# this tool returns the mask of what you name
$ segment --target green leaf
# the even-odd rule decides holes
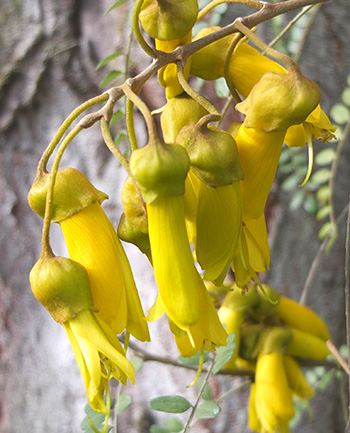
[[[301,182],[299,177],[294,173],[293,173],[284,180],[281,185],[281,189],[286,192],[294,190],[299,184]]]
[[[218,373],[221,369],[231,358],[235,349],[236,345],[234,341],[235,335],[236,334],[232,333],[228,335],[227,340],[227,345],[225,346],[221,346],[217,351],[217,355],[216,353],[214,365],[212,370],[214,374]]]
[[[348,108],[344,105],[340,103],[336,103],[330,110],[330,114],[334,121],[340,125],[344,124],[348,121],[350,114],[350,112]]]
[[[329,185],[325,185],[318,189],[317,194],[317,199],[323,204],[327,203],[329,199],[330,191]]]
[[[122,142],[127,135],[127,133],[125,129],[121,129],[116,135],[114,139],[114,141],[117,147],[121,142]]]
[[[345,105],[350,106],[350,89],[349,87],[347,88],[343,91],[341,98],[342,96],[342,101],[343,101]]]
[[[202,394],[202,398],[205,400],[212,400],[212,391],[210,386],[209,383],[206,383]],[[203,378],[199,378],[196,383],[196,386],[199,392],[203,384],[204,380]]]
[[[311,177],[311,181],[320,184],[322,184],[329,181],[331,174],[331,170],[327,168],[323,168],[314,172]]]
[[[200,359],[200,353],[198,352],[193,356],[188,358],[180,356],[179,355],[178,362],[184,365],[199,365]],[[208,352],[204,352],[204,357],[203,364],[209,360],[209,356]]]
[[[329,216],[331,207],[328,205],[319,209],[319,210],[316,215],[316,219],[320,221],[325,218]]]
[[[177,418],[173,417],[169,417],[164,420],[164,426],[168,432],[175,433],[181,432],[183,429],[183,423]]]
[[[188,410],[191,406],[190,402],[183,397],[174,395],[175,396],[168,396],[158,397],[150,401],[150,405],[152,409],[163,412],[172,413],[182,413]]]
[[[104,14],[104,16],[108,14],[111,11],[121,5],[127,2],[129,0],[119,0],[113,4]]]
[[[317,154],[315,158],[315,162],[319,165],[328,165],[333,162],[334,159],[336,154],[335,150],[332,148],[328,148],[324,149]]]
[[[318,206],[316,197],[313,195],[306,195],[305,198],[303,205],[304,209],[309,213],[313,215],[315,215],[318,209]]]
[[[331,225],[332,226],[330,222],[326,222],[321,228],[318,234],[319,239],[323,239],[327,236],[331,229]]]
[[[136,356],[134,356],[130,358],[130,361],[134,367],[135,371],[135,373],[139,372],[142,368],[144,364],[144,360],[140,357]]]
[[[330,382],[334,377],[334,370],[330,370],[323,375],[317,384],[319,389],[321,390],[325,390],[329,384]]]
[[[117,70],[113,70],[115,71],[111,71],[104,80],[100,83],[99,87],[101,88],[112,81],[120,75],[122,74],[122,72]]]
[[[294,211],[298,209],[302,204],[304,200],[305,194],[303,189],[300,189],[293,195],[289,203],[289,209],[292,211]]]
[[[152,425],[150,428],[150,433],[168,433],[170,432],[166,429],[157,425]]]
[[[107,64],[112,60],[120,56],[125,54],[121,52],[117,52],[109,56],[104,59],[97,65],[96,70],[97,70],[101,68]]]
[[[214,418],[220,413],[221,409],[219,405],[214,401],[213,400],[209,400],[207,401],[206,401],[202,404],[196,409],[195,414],[197,417],[201,419]]]
[[[116,123],[119,119],[125,115],[124,110],[120,109],[114,113],[111,119],[110,123],[110,127]]]
[[[123,394],[120,394],[117,400],[116,406],[115,409],[116,413],[119,414],[123,412],[131,403],[132,400],[131,399],[130,395],[121,393]]]

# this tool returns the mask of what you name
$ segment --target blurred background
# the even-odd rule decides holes
[[[4,433],[79,433],[86,403],[85,390],[74,356],[62,327],[55,322],[32,295],[28,279],[29,271],[40,256],[42,220],[29,209],[26,197],[34,178],[39,158],[62,122],[75,107],[113,85],[122,83],[118,79],[99,88],[109,73],[124,68],[125,59],[118,57],[97,71],[97,64],[113,53],[127,51],[130,41],[130,11],[134,2],[130,0],[104,15],[114,0],[21,0],[0,0],[0,312],[0,431]],[[294,152],[285,151],[282,156],[281,167],[266,207],[271,249],[271,268],[264,278],[266,282],[296,300],[300,300],[311,266],[323,242],[317,235],[327,219],[316,218],[320,205],[316,191],[328,180],[326,173],[301,193],[298,185],[305,175],[307,156],[305,149]],[[298,56],[302,72],[318,84],[322,93],[322,107],[344,131],[350,117],[343,90],[350,87],[350,8],[347,0],[334,0],[306,15],[285,38],[278,48]],[[328,254],[321,254],[308,292],[304,296],[306,304],[314,309],[327,323],[337,348],[345,344],[344,288],[345,282],[344,267],[346,216],[343,211],[350,198],[350,151],[348,138],[344,143],[333,178],[335,215],[339,217],[338,236]],[[174,392],[194,401],[197,390],[185,388],[193,379],[195,373],[153,362],[146,362],[136,379],[136,385],[127,387],[126,391],[132,398],[132,404],[119,418],[119,432],[148,432],[151,424],[162,421],[149,407],[149,399]],[[121,214],[120,191],[126,175],[102,141],[99,126],[95,125],[78,136],[65,154],[62,165],[78,167],[100,189],[111,196],[104,207],[115,226]],[[295,431],[327,433],[343,433],[347,414],[347,377],[333,373],[311,401],[312,421],[306,410],[301,412],[295,423]],[[199,422],[192,431],[248,433],[246,407],[249,387],[245,386],[224,401],[219,418]],[[150,266],[136,247],[126,246],[145,311],[151,306],[156,296],[156,288]],[[150,353],[177,358],[175,346],[164,319],[150,326],[152,342],[141,346]],[[231,4],[220,9],[208,18],[208,24],[226,25],[237,17],[252,12],[248,7]],[[144,88],[141,96],[153,110],[164,105],[163,91],[153,78]],[[298,13],[294,12],[263,25],[259,31],[268,43]],[[246,379],[214,376],[210,383],[215,397],[241,385]],[[135,75],[150,63],[133,41],[128,73]],[[218,107],[224,106],[222,83],[202,88]],[[53,227],[53,246],[56,254],[64,254],[65,250],[58,228]],[[122,141],[125,128],[122,121],[115,124],[113,132]],[[315,385],[327,373],[326,369],[313,369]],[[337,147],[337,142],[328,145],[315,142],[316,153],[328,147]],[[146,136],[141,121],[136,127],[141,142]],[[121,145],[127,147],[127,138]]]

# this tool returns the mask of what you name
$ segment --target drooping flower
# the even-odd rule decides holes
[[[113,227],[99,203],[98,202],[88,206],[64,220],[59,222],[64,235],[70,257],[84,266],[88,272],[93,300],[98,311],[97,315],[107,323],[117,335],[125,329],[141,341],[149,340],[148,329],[128,259]]]
[[[255,273],[260,272],[264,272],[269,268],[270,260],[270,253],[265,218],[264,213],[257,219],[243,221],[240,239],[236,248],[233,259],[231,263],[232,270],[235,272],[235,280],[238,287],[244,287],[251,280]]]
[[[217,317],[217,313],[207,292],[204,283],[195,266],[190,247],[186,229],[184,203],[185,181],[189,168],[189,160],[185,149],[178,145],[167,145],[157,140],[134,152],[130,161],[130,169],[141,191],[146,202],[148,219],[148,229],[152,258],[152,263],[158,287],[158,296],[156,302],[149,312],[147,320],[156,320],[165,311],[168,317],[172,331],[179,334],[188,336],[193,351],[199,351],[207,340],[215,346],[225,345],[227,335]],[[202,337],[198,340],[192,333],[196,334],[199,328]],[[209,320],[214,326],[207,327]]]
[[[235,136],[239,157],[244,174],[244,178],[241,182],[241,187],[243,207],[242,214],[243,222],[252,219],[258,219],[263,213],[268,195],[270,191],[276,173],[281,152],[285,135],[285,131],[269,132],[265,132],[259,129],[248,128],[243,123]]]
[[[241,229],[242,202],[239,181],[235,181],[229,185],[224,185],[213,188],[205,184],[190,170],[186,183],[185,203],[187,204],[186,208],[186,221],[194,248],[194,253],[197,261],[205,272],[204,279],[217,282],[220,285],[224,279],[236,248]],[[191,193],[193,190],[194,196]]]
[[[181,335],[187,339],[179,341],[179,351],[187,357],[189,352],[196,352],[207,342],[217,346],[225,345],[227,335],[219,321],[213,304],[208,294],[203,281],[195,267],[190,248],[185,225],[184,202],[183,196],[164,196],[147,205],[149,225],[149,233],[152,255],[152,262],[159,291],[158,299],[149,313],[148,320],[155,320],[165,311],[169,319],[179,330],[186,331]],[[186,342],[191,342],[190,348],[180,349],[182,341],[186,347]]]
[[[93,304],[88,274],[85,268],[80,264],[70,259],[63,257],[50,256],[42,256],[30,272],[30,283],[35,296],[49,312],[54,320],[62,324],[68,336],[75,354],[86,388],[88,400],[93,409],[99,412],[106,412],[106,406],[103,400],[103,396],[107,389],[107,379],[113,377],[125,384],[128,378],[133,382],[135,373],[132,364],[126,359],[124,350],[111,328],[101,319],[96,314],[96,308]]]
[[[287,70],[277,62],[268,58],[262,54],[256,49],[249,45],[246,41],[242,41],[236,47],[230,60],[229,69],[229,74],[233,85],[242,96],[246,98],[265,73],[270,72],[278,74],[287,74]],[[227,36],[194,53],[192,60],[190,73],[207,80],[213,80],[224,76],[224,67],[229,47],[232,41],[232,36]],[[332,126],[327,116],[318,105],[314,111],[306,118],[305,122],[310,124],[313,137],[326,142],[334,136],[334,132],[336,128]],[[304,129],[304,124],[292,126],[287,130],[285,141],[291,147],[304,146],[308,139],[308,135]],[[219,29],[219,27],[210,27],[201,30],[194,39],[195,40],[205,36]]]
[[[71,167],[57,172],[53,198],[53,208],[51,220],[60,224],[65,237],[70,257],[84,266],[88,273],[94,306],[98,309],[98,314],[111,328],[116,335],[125,329],[141,341],[149,340],[148,328],[144,316],[130,266],[124,251],[112,225],[101,207],[100,203],[107,198],[107,195],[97,190],[81,172]],[[48,178],[49,174],[44,174],[36,178],[29,194],[29,202],[34,211],[43,217],[45,212]]]

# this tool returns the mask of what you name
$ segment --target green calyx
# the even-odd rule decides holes
[[[304,122],[308,115],[316,108],[320,101],[320,92],[318,87],[314,82],[303,76],[299,70],[294,70],[285,74],[281,73],[269,72],[265,73],[244,101],[236,105],[237,110],[246,115],[244,123],[247,128],[256,128],[268,132],[282,131],[292,126]]]
[[[86,177],[79,171],[73,168],[65,168],[57,172],[56,180],[53,195],[53,205],[51,219],[54,222],[58,222],[78,212],[89,205],[97,201],[101,202],[108,198],[106,194],[96,189]],[[46,204],[46,199],[50,175],[50,173],[44,173],[38,174],[28,194],[28,201],[31,208],[40,216],[44,219]]]
[[[258,343],[257,344],[257,350],[259,354],[279,353],[283,353],[286,348],[293,338],[293,333],[289,328],[280,326],[265,327],[260,334]]]
[[[174,143],[178,134],[183,127],[194,125],[204,116],[208,114],[207,110],[196,101],[186,95],[180,95],[182,96],[175,97],[169,100],[165,106],[161,116],[161,126],[165,143]]]
[[[260,320],[264,320],[266,317],[271,316],[275,313],[278,307],[278,301],[280,297],[280,293],[276,290],[269,286],[262,283],[262,287],[265,293],[258,289],[257,288],[258,300],[255,304],[250,310],[251,315],[256,319]]]
[[[117,230],[118,237],[123,241],[134,244],[136,246],[140,249],[140,251],[147,255],[151,254],[150,253],[150,245],[149,238],[148,234],[137,229],[129,220],[124,213],[123,213],[120,219]]]
[[[59,323],[63,323],[75,317],[79,312],[89,309],[94,309],[87,272],[83,266],[76,262],[67,258],[61,257],[46,257],[39,260],[32,269],[29,276],[31,287],[34,295],[39,301],[50,313],[53,318]]]
[[[234,181],[243,179],[243,174],[238,155],[236,142],[230,134],[215,127],[203,125],[199,127],[195,126],[184,127],[177,136],[176,142],[181,145],[187,150],[191,163],[191,168],[196,175],[205,183],[214,188],[219,186],[232,184]]]
[[[148,233],[148,224],[146,206],[142,199],[142,197],[135,184],[134,180],[129,176],[124,183],[121,194],[121,198],[125,216],[135,228],[139,231],[143,233]]]
[[[146,203],[150,203],[160,196],[173,195],[182,195],[185,191],[185,180],[189,168],[190,162],[186,151],[180,145],[168,145],[157,139],[155,139],[142,148],[138,149],[132,153],[130,160],[130,170],[141,192]]]
[[[196,22],[198,11],[198,0],[144,0],[139,16],[139,19],[143,28],[152,37],[161,40],[168,40],[179,39],[185,36],[192,28]]]

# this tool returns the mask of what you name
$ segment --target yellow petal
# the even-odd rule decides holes
[[[275,176],[284,139],[285,132],[281,131],[269,133],[259,130],[251,128],[247,128],[242,124],[235,138],[237,145],[239,156],[245,177],[241,182],[242,197],[243,205],[243,220],[256,219],[260,217],[263,213],[266,201]]]
[[[167,196],[159,197],[147,206],[149,226],[149,235],[152,254],[152,260],[160,297],[167,315],[179,328],[187,330],[199,321],[199,290],[203,290],[204,284],[195,267],[192,256],[186,232],[184,212],[184,196]]]
[[[93,300],[94,304],[99,311],[99,315],[105,322],[109,324],[116,333],[120,333],[125,329],[127,322],[127,305],[125,289],[125,282],[122,265],[121,258],[115,246],[115,243],[110,234],[109,221],[98,202],[85,208],[81,211],[62,221],[60,223],[66,242],[70,258],[76,261],[84,266],[88,273]]]
[[[256,384],[252,382],[251,386],[249,399],[248,414],[248,424],[250,428],[251,429],[255,431],[260,432],[262,428],[262,426],[260,420],[259,420],[256,408]]]
[[[254,270],[256,272],[263,272],[269,267],[270,259],[270,250],[269,248],[267,231],[265,219],[265,215],[263,213],[258,219],[254,220],[248,220],[244,222],[243,231],[247,245],[249,264]]]

